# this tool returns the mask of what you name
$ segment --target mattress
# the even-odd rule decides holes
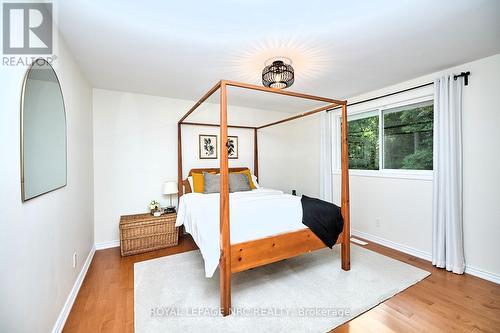
[[[300,197],[290,195],[278,190],[260,188],[251,191],[230,193],[230,232],[231,244],[234,244],[307,228],[302,222],[302,209]],[[220,254],[219,215],[219,205],[220,193],[211,194],[189,193],[180,197],[176,226],[184,225],[185,230],[191,235],[199,248],[204,260],[206,277],[212,277],[218,266]]]

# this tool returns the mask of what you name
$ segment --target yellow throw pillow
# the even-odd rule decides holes
[[[246,169],[246,170],[235,172],[233,173],[240,173],[245,174],[248,179],[250,186],[251,189],[255,189],[257,188],[253,182],[252,177],[252,176],[249,169]]]
[[[202,173],[195,173],[193,172],[191,176],[193,177],[193,187],[192,191],[196,193],[204,193],[204,178]],[[214,172],[208,172],[214,174],[216,173]]]

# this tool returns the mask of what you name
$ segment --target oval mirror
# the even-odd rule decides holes
[[[63,187],[66,185],[66,120],[64,102],[61,88],[56,73],[50,64],[43,59],[37,59],[29,68],[24,79],[21,102],[21,186],[22,202]]]

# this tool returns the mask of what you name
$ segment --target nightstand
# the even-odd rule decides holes
[[[124,256],[146,252],[178,245],[179,228],[175,227],[176,217],[176,212],[164,214],[159,217],[155,217],[149,213],[132,215],[121,216],[119,225],[120,233],[120,241],[121,255]]]

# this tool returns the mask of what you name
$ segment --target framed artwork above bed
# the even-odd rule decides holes
[[[228,136],[228,146],[227,144],[228,150],[228,158],[231,159],[238,159],[238,136]]]
[[[202,159],[217,159],[217,135],[206,135],[200,134],[199,137],[199,158]]]

